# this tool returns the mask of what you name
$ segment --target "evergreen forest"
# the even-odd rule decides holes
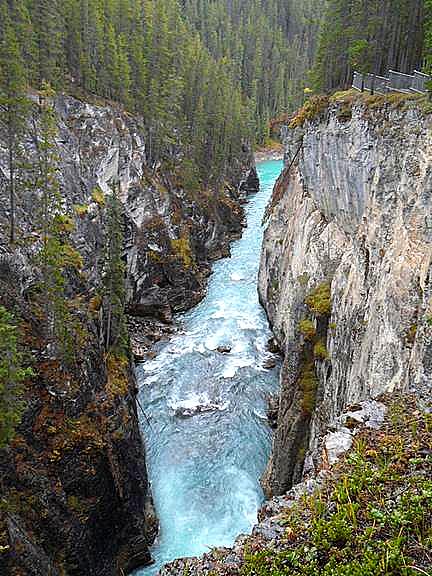
[[[0,0],[0,87],[6,96],[29,88],[40,89],[46,82],[55,90],[92,95],[120,103],[132,112],[142,116],[147,137],[147,160],[153,166],[186,150],[185,169],[205,185],[222,182],[227,167],[247,142],[264,143],[269,136],[269,123],[273,119],[291,112],[302,102],[305,90],[326,91],[350,85],[353,69],[380,74],[391,68],[405,72],[421,67],[430,57],[430,0],[329,0],[322,2],[315,0],[117,0]]]

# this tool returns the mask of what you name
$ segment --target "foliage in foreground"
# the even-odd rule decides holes
[[[414,406],[394,403],[385,426],[380,432],[368,432],[358,438],[354,449],[335,471],[335,475],[320,492],[308,497],[288,511],[284,519],[286,526],[284,543],[281,550],[268,549],[246,554],[242,575],[247,576],[382,576],[412,576],[420,574],[431,574],[432,562],[432,415],[419,413]]]
[[[23,404],[21,400],[23,381],[30,377],[32,373],[31,369],[23,367],[23,356],[18,347],[18,329],[12,315],[2,306],[0,306],[0,449],[5,447],[9,442],[13,436],[16,427],[20,421],[23,409]]]

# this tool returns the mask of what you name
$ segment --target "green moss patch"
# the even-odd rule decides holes
[[[331,316],[331,286],[329,282],[325,282],[321,284],[308,295],[305,300],[305,303],[313,314],[317,316]]]
[[[311,416],[315,407],[316,401],[316,394],[318,386],[318,379],[316,374],[314,362],[312,361],[306,361],[302,369],[299,381],[299,385],[302,395],[301,406],[302,414],[305,416]]]
[[[105,206],[106,202],[105,195],[101,188],[97,186],[93,189],[92,194],[92,196],[91,194],[93,201],[97,203],[99,207],[103,208]]]
[[[88,213],[89,210],[89,206],[87,205],[74,205],[74,211],[80,218],[84,218]]]
[[[324,360],[328,358],[329,356],[327,348],[325,343],[323,340],[319,340],[315,343],[313,351],[314,357],[320,360]]]
[[[121,355],[111,352],[106,355],[107,376],[108,376],[107,390],[111,397],[119,396],[123,397],[127,395],[129,390],[129,376],[128,372],[129,368],[129,362],[126,356]]]
[[[189,240],[187,237],[182,237],[178,239],[171,240],[172,249],[176,256],[183,261],[185,268],[190,268],[193,263],[193,257],[191,248]]]
[[[312,96],[308,101],[306,101],[302,108],[299,109],[295,115],[291,120],[289,124],[289,128],[295,128],[300,127],[304,125],[306,121],[310,121],[315,119],[321,116],[328,108],[330,102],[328,97],[324,95]]]
[[[316,337],[316,329],[314,324],[312,320],[308,319],[302,319],[299,324],[299,328],[300,332],[306,340],[311,341]]]

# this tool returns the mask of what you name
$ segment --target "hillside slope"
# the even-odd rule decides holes
[[[180,559],[162,569],[161,576],[289,576],[414,576],[418,574],[429,574],[432,567],[431,544],[432,511],[431,506],[432,472],[431,449],[431,416],[419,410],[414,399],[407,397],[383,398],[387,406],[387,415],[383,418],[384,404],[366,403],[356,406],[339,420],[344,435],[354,435],[353,447],[337,464],[330,449],[332,433],[327,435],[319,476],[297,485],[281,497],[275,497],[266,503],[260,513],[260,520],[250,536],[242,535],[238,537],[233,547],[213,550],[198,559]],[[328,456],[333,458],[329,468]]]

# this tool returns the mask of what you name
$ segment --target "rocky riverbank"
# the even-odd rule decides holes
[[[179,559],[161,570],[161,576],[269,576],[281,574],[313,576],[319,572],[328,570],[338,576],[346,574],[377,574],[385,561],[389,573],[396,573],[404,562],[412,573],[428,573],[432,565],[426,543],[432,512],[428,490],[432,487],[430,453],[432,442],[429,415],[421,412],[414,397],[383,397],[380,402],[365,402],[355,406],[332,423],[332,428],[320,440],[319,471],[285,493],[266,502],[259,514],[259,523],[255,526],[251,535],[240,535],[232,548],[214,549],[200,558]],[[414,514],[417,509],[418,521],[401,525],[404,519]],[[399,537],[402,529],[408,538]]]

